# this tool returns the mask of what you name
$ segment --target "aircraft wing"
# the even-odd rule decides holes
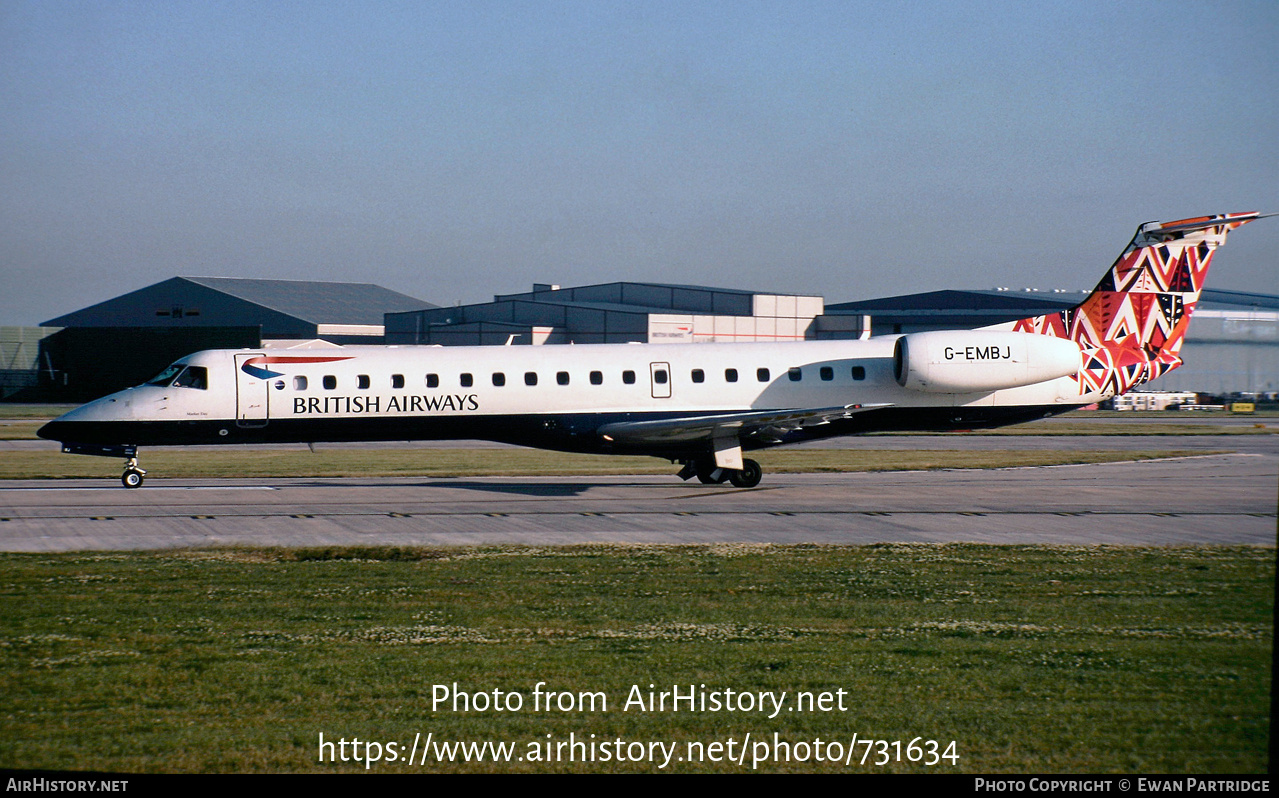
[[[834,407],[737,412],[607,424],[597,430],[605,439],[629,443],[658,443],[704,441],[716,441],[731,437],[739,440],[748,437],[760,438],[771,443],[780,443],[784,434],[801,429],[823,425],[835,420],[849,418],[858,413],[892,406],[888,404],[851,404]]]

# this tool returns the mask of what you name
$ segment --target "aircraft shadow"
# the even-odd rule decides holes
[[[476,491],[486,493],[547,497],[576,497],[593,488],[619,487],[636,488],[658,488],[666,491],[681,486],[679,482],[657,485],[632,484],[620,485],[616,482],[577,481],[528,483],[481,482],[447,479],[419,482],[392,482],[364,481],[346,487],[375,488],[392,488],[455,489]],[[292,483],[291,487],[333,488],[335,483],[323,481]]]

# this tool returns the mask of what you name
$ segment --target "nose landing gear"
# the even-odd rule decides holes
[[[141,487],[147,472],[139,467],[136,457],[129,457],[126,462],[124,471],[121,478],[122,483],[125,488],[133,489]]]
[[[63,441],[62,446],[62,452],[66,453],[104,457],[118,457],[122,456],[126,458],[121,481],[125,488],[133,489],[141,487],[147,472],[138,465],[136,445],[100,444],[85,444]]]

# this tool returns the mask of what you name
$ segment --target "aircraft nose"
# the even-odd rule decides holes
[[[66,427],[65,422],[60,422],[55,420],[47,423],[40,427],[36,432],[37,436],[48,440],[59,441],[63,440],[63,433]]]

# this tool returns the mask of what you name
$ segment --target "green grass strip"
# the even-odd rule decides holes
[[[136,553],[0,555],[0,693],[4,696],[0,767],[113,771],[276,772],[363,770],[361,763],[319,763],[318,736],[411,744],[416,733],[447,741],[510,741],[519,746],[582,739],[698,743],[735,740],[842,741],[861,739],[954,741],[959,764],[857,764],[805,761],[766,761],[764,771],[1040,773],[1264,773],[1267,764],[1275,551],[1270,548],[938,545],[790,546],[736,544],[703,546],[238,549]],[[705,684],[707,690],[843,693],[844,710],[802,712],[622,711],[634,685],[645,693]],[[657,771],[651,762],[525,762],[379,763],[376,772]],[[468,691],[519,694],[523,710],[466,712],[431,705],[436,684]],[[533,711],[533,689],[537,682],[568,694],[603,693],[607,706]],[[730,762],[671,762],[666,771],[750,771]]]
[[[153,477],[218,478],[405,476],[477,476],[670,474],[677,468],[659,458],[570,454],[527,449],[319,449],[316,453],[293,449],[228,451],[192,449],[150,449],[142,451],[141,462]],[[794,473],[1013,467],[1112,462],[1199,455],[1205,452],[1174,450],[1110,451],[1007,451],[776,449],[749,454],[760,462],[766,473]],[[124,460],[35,451],[10,451],[0,458],[0,479],[34,479],[118,477]]]

